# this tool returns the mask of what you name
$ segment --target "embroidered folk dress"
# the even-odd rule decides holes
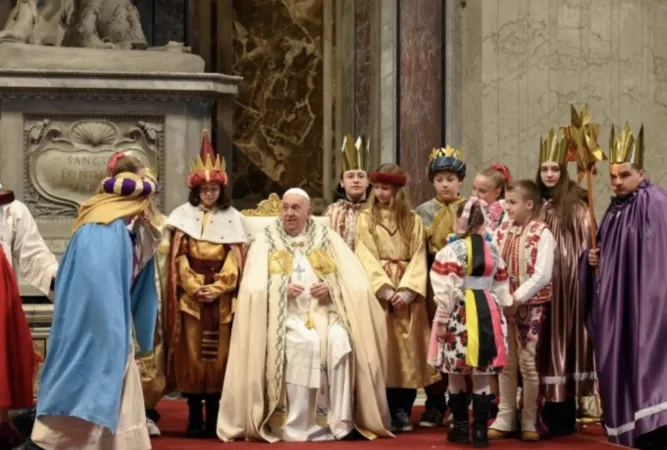
[[[480,235],[473,235],[463,239],[455,239],[437,254],[430,274],[435,300],[438,305],[429,354],[429,363],[442,372],[456,374],[481,375],[495,374],[501,371],[506,362],[507,348],[507,326],[501,307],[511,306],[512,300],[509,290],[508,277],[504,262],[496,245]],[[439,324],[446,324],[447,333],[444,339],[438,341],[435,337]]]

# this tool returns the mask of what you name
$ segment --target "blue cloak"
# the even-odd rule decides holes
[[[155,283],[155,265],[152,258],[132,284],[133,256],[133,243],[124,219],[118,219],[107,225],[90,223],[82,225],[73,236],[61,260],[57,274],[54,295],[54,315],[47,354],[40,380],[40,387],[37,402],[37,416],[73,416],[107,428],[115,433],[118,422],[125,369],[128,357],[133,350],[132,324],[141,353],[152,351],[158,299]]]

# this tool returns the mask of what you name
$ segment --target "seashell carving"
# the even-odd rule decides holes
[[[83,144],[95,147],[106,145],[112,145],[116,140],[119,133],[117,129],[112,123],[104,121],[87,121],[85,122],[79,122],[72,127],[71,135],[71,139],[73,143]]]

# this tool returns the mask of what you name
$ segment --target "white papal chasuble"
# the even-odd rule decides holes
[[[291,282],[304,286],[303,292],[295,299],[289,301],[287,311],[285,387],[287,397],[288,413],[286,422],[280,429],[272,430],[284,441],[323,441],[343,438],[353,430],[351,371],[352,346],[345,328],[336,322],[337,316],[334,310],[330,310],[331,303],[321,305],[319,301],[310,295],[310,288],[319,281],[304,252],[306,235],[288,239],[294,253]],[[324,414],[327,418],[326,422],[317,419]]]

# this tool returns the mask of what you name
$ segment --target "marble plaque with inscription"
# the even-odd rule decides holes
[[[121,151],[137,157],[160,177],[165,170],[160,163],[163,152],[163,119],[159,117],[143,118],[125,118],[27,117],[24,122],[25,182],[24,189],[26,202],[35,217],[55,216],[66,217],[75,217],[80,205],[97,191],[100,181],[106,176],[107,162],[114,152]],[[158,195],[158,206],[162,205],[162,198]]]

